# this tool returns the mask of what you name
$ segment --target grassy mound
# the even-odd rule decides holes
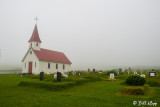
[[[44,79],[43,81],[39,81],[39,75],[25,75],[24,77],[28,78],[28,81],[21,81],[19,84],[19,86],[27,86],[41,88],[49,90],[61,90],[75,86],[83,84],[88,82],[92,82],[99,81],[103,80],[100,75],[92,73],[88,74],[90,73],[83,73],[83,75],[69,75],[68,78],[62,77],[62,82],[58,83],[56,78],[53,78],[53,74],[49,75],[44,75]]]
[[[153,91],[150,87],[149,85],[145,85],[143,86],[129,86],[124,88],[120,91],[120,95],[122,95],[127,96],[125,95],[130,96],[130,95],[133,96],[142,96],[146,97],[153,93]]]
[[[70,82],[56,83],[46,82],[36,81],[38,82],[32,81],[21,81],[19,84],[19,86],[27,86],[37,88],[41,88],[49,90],[55,90],[56,91],[65,89],[70,87],[74,85],[74,83]]]
[[[81,85],[81,84],[89,82],[89,80],[87,79],[77,79],[73,81],[56,82],[44,81],[35,80],[25,81],[21,81],[18,86],[27,86],[32,87],[45,89],[50,90],[59,91],[57,90],[62,90],[73,87],[74,86]]]

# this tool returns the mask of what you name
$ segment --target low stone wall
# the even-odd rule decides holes
[[[0,74],[21,74],[22,72],[22,70],[0,70]]]

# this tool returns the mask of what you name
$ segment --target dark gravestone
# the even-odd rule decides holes
[[[61,82],[61,73],[59,72],[57,72],[57,82]]]
[[[88,72],[90,72],[90,69],[88,67]]]
[[[122,71],[122,70],[120,67],[119,69],[117,69],[119,75]]]
[[[93,73],[96,73],[95,69],[93,69]]]
[[[40,81],[44,80],[44,72],[40,72]]]

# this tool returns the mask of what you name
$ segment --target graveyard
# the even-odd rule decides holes
[[[127,73],[129,72],[117,72],[116,70],[104,71],[98,71],[92,70],[95,72],[83,72],[85,71],[68,72],[65,76],[57,74],[49,74],[27,75],[0,75],[0,107],[13,106],[21,107],[22,106],[26,107],[31,106],[35,106],[42,107],[46,106],[63,107],[102,107],[106,106],[113,107],[124,107],[138,106],[138,101],[147,102],[147,104],[152,104],[149,106],[159,106],[160,102],[160,76],[159,78],[160,72],[158,71],[154,75],[152,70],[147,71],[143,73],[137,70],[138,71]],[[128,77],[132,76],[136,76],[141,77],[138,75],[142,75],[141,79],[145,78],[146,82],[143,86],[130,86],[125,83]],[[131,94],[133,90],[138,90],[135,94]],[[137,102],[134,106],[132,103],[136,101]],[[132,90],[129,94],[128,90]],[[149,102],[152,101],[152,103]]]

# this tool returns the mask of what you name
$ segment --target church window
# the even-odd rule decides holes
[[[65,65],[63,63],[63,69],[65,69]]]
[[[32,48],[32,44],[31,42],[31,46]]]
[[[36,45],[38,46],[38,42]]]
[[[35,63],[35,69],[36,67],[36,61]]]
[[[30,51],[30,54],[32,54],[32,51]]]
[[[26,67],[26,61],[25,63],[25,69]]]
[[[48,63],[48,69],[50,69],[50,63]]]
[[[58,69],[58,64],[56,64],[56,69]]]

